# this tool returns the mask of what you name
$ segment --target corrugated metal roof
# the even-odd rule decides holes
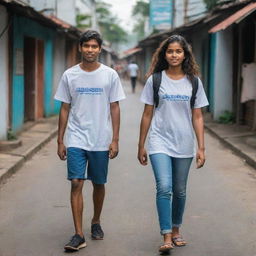
[[[228,27],[234,23],[238,23],[246,17],[256,10],[256,3],[251,3],[249,4],[240,10],[230,16],[226,19],[221,22],[209,30],[209,33],[215,33],[219,31],[224,30]]]
[[[121,54],[121,58],[125,58],[130,56],[143,50],[141,49],[143,48],[136,47],[134,48],[132,48],[125,51]]]
[[[49,15],[44,15],[45,17],[51,19],[53,22],[62,27],[68,29],[72,27],[71,25],[60,19],[53,15],[47,16]]]
[[[80,36],[81,32],[80,30],[73,26],[53,16],[47,16],[37,11],[33,8],[20,0],[0,0],[0,4],[2,4],[7,7],[10,11],[33,19],[44,25],[52,27],[59,28],[64,32],[77,38]]]
[[[163,40],[173,33],[182,33],[190,30],[194,28],[197,28],[203,24],[206,24],[211,22],[222,17],[222,19],[224,19],[229,15],[225,13],[228,12],[233,12],[233,7],[236,11],[239,8],[243,8],[247,4],[251,3],[253,1],[251,0],[236,0],[236,1],[221,5],[216,8],[211,12],[207,14],[203,17],[196,20],[182,25],[182,26],[174,28],[169,30],[151,34],[139,42],[139,46],[144,46],[146,43],[151,44],[154,42]]]
[[[142,48],[136,47],[132,48],[131,48],[122,52],[119,57],[122,58],[126,58],[132,55],[141,51],[142,51]]]
[[[133,49],[129,49],[123,52],[126,56],[127,55],[133,54],[142,50],[141,48],[131,48]]]

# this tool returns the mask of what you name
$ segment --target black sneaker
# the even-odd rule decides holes
[[[92,239],[97,240],[103,240],[104,234],[104,233],[100,225],[101,224],[95,223],[97,224],[92,224],[91,227],[91,235]]]
[[[86,245],[85,238],[80,236],[79,234],[75,234],[71,239],[70,242],[65,245],[64,249],[67,251],[77,251],[82,248],[86,247]]]

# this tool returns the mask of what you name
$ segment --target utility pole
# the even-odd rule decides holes
[[[55,0],[55,16],[58,17],[58,5],[57,0]]]
[[[184,2],[183,1],[184,5],[184,24],[188,22],[188,10],[189,0],[183,0]]]
[[[176,28],[175,27],[176,12],[176,0],[172,0],[172,29]]]

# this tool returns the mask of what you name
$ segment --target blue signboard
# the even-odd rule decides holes
[[[169,29],[171,28],[172,20],[172,0],[150,0],[150,23],[151,27],[158,29]]]

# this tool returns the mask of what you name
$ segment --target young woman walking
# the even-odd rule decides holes
[[[141,96],[141,100],[145,105],[140,127],[140,135],[138,149],[138,159],[142,165],[147,165],[148,160],[146,151],[144,146],[149,128],[148,151],[156,182],[156,202],[161,232],[164,240],[158,251],[165,252],[171,250],[174,246],[185,246],[186,242],[179,233],[185,206],[187,177],[193,157],[196,157],[197,168],[201,168],[205,162],[204,129],[204,123],[201,108],[208,105],[208,101],[205,94],[201,80],[198,77],[198,88],[196,92],[194,104],[191,104],[192,92],[192,81],[198,74],[198,67],[196,63],[190,46],[182,36],[178,35],[172,35],[161,43],[160,47],[156,51],[153,57],[148,79]],[[161,72],[161,82],[158,94],[159,104],[155,106],[153,83],[153,73]],[[197,151],[195,150],[194,139],[194,131],[197,139]]]

